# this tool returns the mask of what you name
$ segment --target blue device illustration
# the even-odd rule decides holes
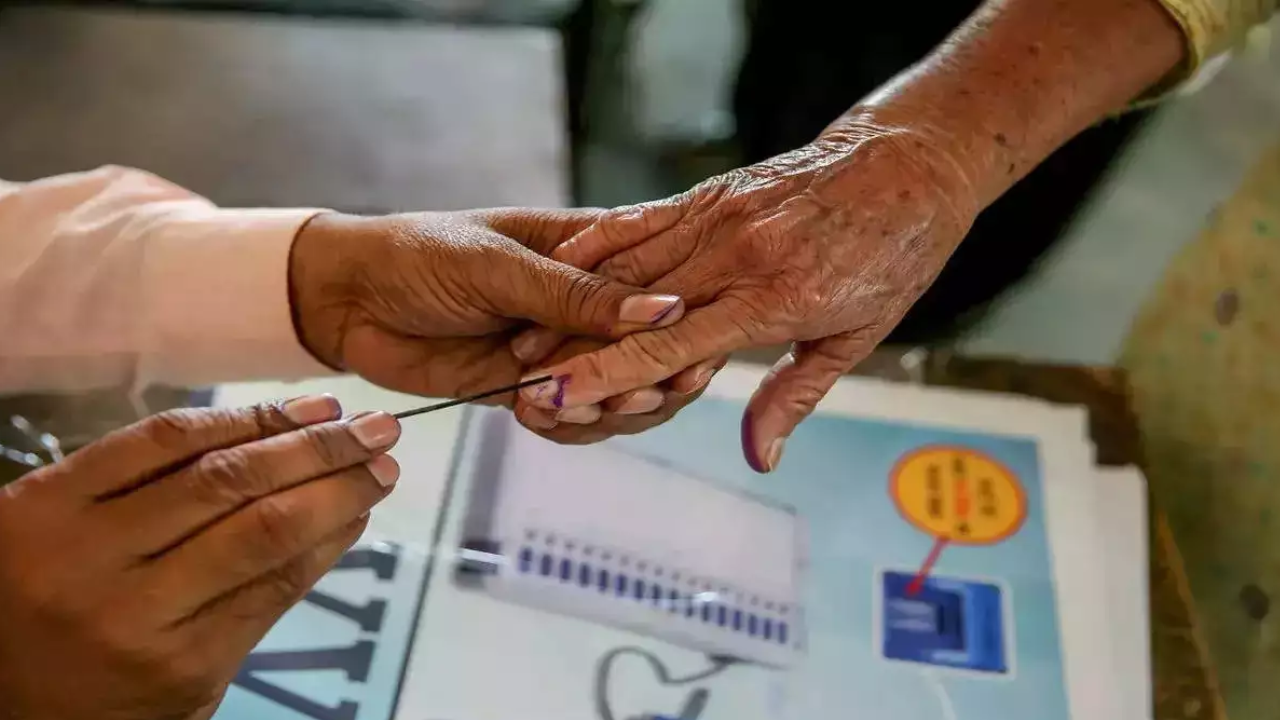
[[[915,575],[902,572],[883,572],[881,584],[881,651],[886,659],[918,663],[984,673],[1007,674],[1012,665],[1005,621],[1009,599],[999,586],[988,582],[931,576],[925,579],[913,594],[910,589]]]

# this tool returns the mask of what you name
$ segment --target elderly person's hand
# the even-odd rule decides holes
[[[557,410],[546,409],[518,399],[514,407],[516,417],[524,426],[545,437],[562,444],[589,444],[602,441],[614,436],[636,434],[653,428],[671,419],[682,409],[702,395],[712,377],[725,363],[728,358],[721,358],[681,372],[666,382],[625,392],[596,404]],[[579,337],[567,341],[559,334],[544,328],[535,328],[521,334],[513,344],[513,352],[530,366],[525,374],[536,376],[546,374],[546,368],[607,347],[607,342]]]
[[[938,274],[979,211],[1066,140],[1108,112],[1116,110],[1174,70],[1187,50],[1178,26],[1156,1],[1084,0],[1047,6],[1035,0],[991,0],[927,59],[853,108],[810,145],[763,163],[716,177],[675,198],[614,211],[556,250],[552,257],[657,292],[681,295],[691,310],[673,327],[632,335],[606,348],[545,367],[556,380],[525,390],[516,414],[532,418],[524,403],[546,412],[593,413],[583,409],[666,381],[688,383],[688,373],[705,373],[737,349],[793,342],[793,352],[774,368],[751,400],[742,425],[743,449],[752,468],[765,472],[777,466],[786,438],[836,381],[881,341]],[[557,345],[557,334],[539,330],[515,339],[513,350],[530,362]]]
[[[623,390],[665,381],[676,370],[696,367],[695,374],[719,366],[727,354],[743,348],[795,341],[793,352],[772,371],[751,402],[742,428],[750,465],[763,471],[776,465],[783,440],[834,383],[877,345],[930,283],[964,235],[976,212],[975,196],[956,164],[925,133],[870,122],[845,124],[809,146],[773,160],[716,177],[675,198],[615,211],[552,253],[555,258],[655,291],[680,294],[692,309],[680,324],[664,331],[637,334],[604,351],[580,356],[554,366],[563,388],[528,388],[525,398],[536,407],[550,408],[556,398],[578,412]],[[513,347],[544,347],[552,343],[545,332],[519,338]],[[685,384],[691,380],[687,371],[673,381]]]
[[[329,213],[315,217],[297,236],[290,259],[291,302],[300,341],[320,360],[334,369],[357,373],[375,383],[398,391],[431,396],[458,396],[515,383],[524,369],[507,348],[513,330],[532,322],[572,334],[609,339],[637,330],[662,327],[680,319],[684,305],[678,297],[638,290],[547,258],[546,254],[598,217],[598,211],[545,211],[502,209],[454,213],[426,213],[364,218]],[[512,403],[513,395],[495,402]]]
[[[370,510],[393,490],[400,469],[387,452],[399,439],[398,421],[385,413],[362,413],[340,420],[341,409],[331,397],[315,396],[239,410],[195,409],[164,413],[113,433],[53,465],[39,469],[0,490],[0,717],[45,720],[203,719],[211,716],[245,657],[275,623],[336,562],[364,530]]]

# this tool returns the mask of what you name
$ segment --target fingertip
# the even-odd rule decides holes
[[[561,422],[578,425],[589,425],[599,421],[602,415],[602,411],[599,405],[594,404],[568,408],[561,410],[556,414],[555,419],[557,422]]]
[[[521,398],[527,403],[537,408],[548,410],[559,410],[564,407],[566,387],[570,380],[568,375],[561,374],[553,376],[548,380],[524,387],[520,391]],[[522,383],[534,380],[546,373],[539,373],[523,379]]]
[[[383,487],[389,489],[395,485],[401,475],[401,468],[396,460],[390,455],[382,454],[366,463],[366,467],[378,483]]]
[[[684,302],[679,296],[664,294],[641,294],[628,297],[620,305],[618,318],[621,323],[632,326],[654,329],[668,326],[678,321],[683,314]]]
[[[401,432],[400,421],[388,413],[380,411],[359,413],[344,421],[349,431],[362,446],[371,451],[384,451],[391,448],[398,440]]]
[[[661,408],[665,401],[665,395],[660,389],[653,387],[641,388],[607,400],[604,404],[606,409],[618,415],[635,415],[651,413]]]
[[[291,421],[300,426],[306,426],[334,420],[341,416],[342,410],[340,403],[332,395],[326,394],[297,397],[287,401],[281,406],[281,412]]]
[[[539,327],[526,330],[518,334],[510,343],[510,348],[513,355],[519,362],[526,366],[535,364],[541,361],[551,354],[559,344],[562,338],[560,334],[548,328]]]
[[[526,404],[520,404],[515,413],[518,421],[527,427],[534,430],[549,431],[556,428],[558,424],[556,420],[539,409]]]
[[[765,474],[770,471],[763,458],[762,454],[759,450],[756,438],[756,428],[754,420],[751,414],[748,412],[743,415],[740,428],[740,439],[745,460],[751,469],[758,473]]]

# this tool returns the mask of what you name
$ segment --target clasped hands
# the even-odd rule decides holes
[[[741,430],[745,458],[760,473],[777,467],[786,439],[835,383],[883,339],[937,275],[978,212],[965,173],[924,134],[911,127],[858,119],[856,114],[809,145],[765,162],[717,176],[676,197],[614,210],[538,211],[511,209],[366,219],[323,215],[302,232],[294,249],[294,309],[302,342],[322,361],[396,390],[426,395],[455,395],[497,387],[538,373],[556,378],[505,400],[525,427],[559,442],[586,443],[656,427],[697,397],[734,350],[791,342],[793,350],[773,368],[748,404]]]
[[[850,124],[799,150],[710,180],[674,198],[616,210],[531,211],[517,209],[364,217],[318,214],[295,236],[289,260],[289,299],[298,339],[320,362],[395,390],[426,396],[458,396],[508,385],[535,372],[555,379],[501,399],[527,428],[560,442],[586,443],[657,426],[697,397],[732,351],[792,341],[793,349],[765,378],[748,405],[742,424],[743,449],[750,466],[764,473],[777,467],[785,439],[841,375],[873,349],[933,279],[968,227],[976,206],[961,173],[910,130]],[[365,529],[370,510],[394,488],[400,469],[387,453],[400,437],[398,421],[383,411],[345,416],[335,398],[308,397],[241,410],[194,409],[172,412],[134,424],[0,490],[0,715],[28,718],[165,718],[205,720],[215,711],[244,656]],[[76,693],[62,692],[58,680],[75,676]]]

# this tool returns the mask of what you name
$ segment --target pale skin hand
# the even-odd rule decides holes
[[[833,385],[884,338],[936,276],[967,231],[977,213],[1072,136],[1166,78],[1186,55],[1181,31],[1155,0],[991,0],[927,59],[858,104],[812,144],[769,161],[712,179],[675,198],[614,211],[556,250],[552,257],[657,292],[682,295],[690,311],[672,327],[633,335],[613,345],[551,365],[553,385],[527,389],[516,409],[524,417],[524,404],[551,412],[581,412],[618,395],[663,382],[690,368],[717,363],[734,350],[791,341],[794,350],[773,369],[750,401],[742,426],[744,453],[752,467],[763,472],[777,467],[785,440]],[[553,333],[538,331],[517,340],[531,358],[559,341]]]
[[[384,413],[366,413],[341,420],[337,401],[321,396],[239,410],[192,409],[165,413],[116,432],[53,465],[37,470],[0,491],[0,717],[28,720],[202,720],[213,713],[246,655],[288,608],[299,600],[363,532],[370,510],[393,490],[400,468],[386,452],[399,439],[398,421]]]

